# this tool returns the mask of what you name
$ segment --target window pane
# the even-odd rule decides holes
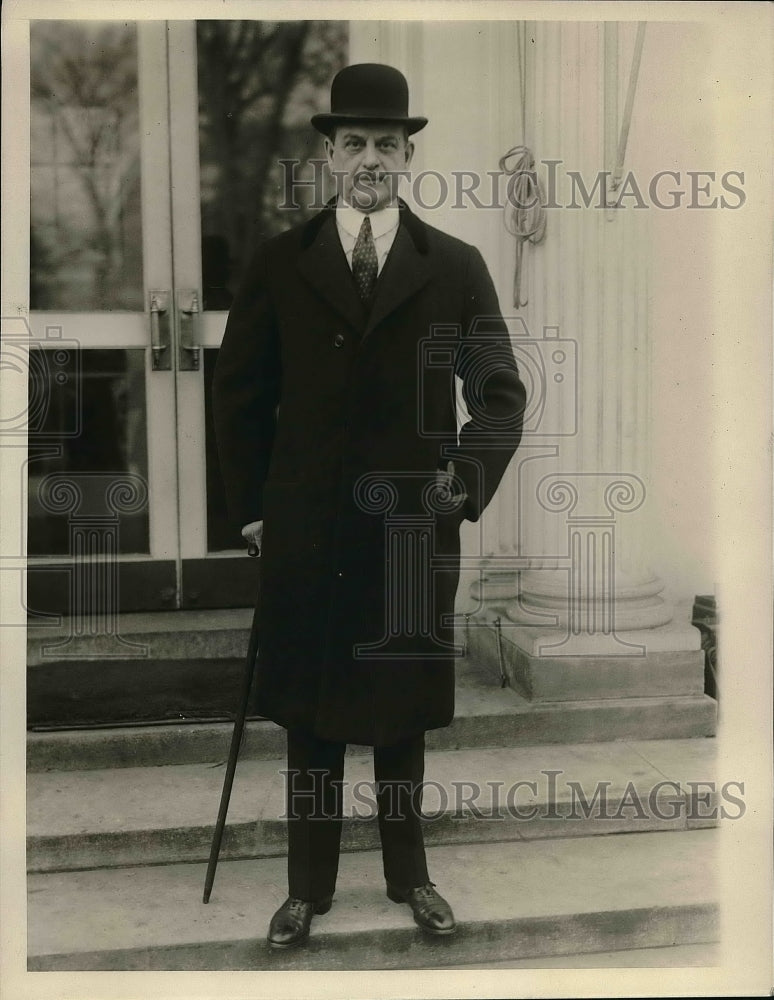
[[[114,350],[32,349],[30,363],[28,554],[32,556],[72,554],[72,528],[118,531],[118,553],[149,553],[149,521],[147,497],[148,467],[145,380],[145,352],[141,349]]]
[[[292,210],[279,208],[285,200],[285,170],[279,160],[298,160],[295,177],[313,179],[315,169],[309,159],[323,159],[322,138],[308,122],[314,113],[328,109],[331,77],[346,63],[348,40],[347,21],[268,22],[264,21],[198,21],[197,26],[203,283],[205,309],[228,309],[241,271],[257,243],[315,214],[312,206],[328,194],[329,185],[318,188],[301,187],[295,200],[302,207]],[[316,173],[322,183],[324,173],[319,166]]]
[[[31,28],[31,308],[76,311],[143,308],[142,247],[140,192],[136,29],[132,23],[34,21]]]

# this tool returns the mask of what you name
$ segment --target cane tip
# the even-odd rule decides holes
[[[208,904],[210,900],[211,890],[209,889],[205,889],[204,891],[203,898],[203,902],[204,904]]]

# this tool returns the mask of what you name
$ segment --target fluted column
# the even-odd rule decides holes
[[[532,655],[647,656],[650,651],[695,651],[699,645],[695,628],[673,621],[673,610],[661,597],[664,584],[649,561],[648,542],[655,528],[650,520],[650,387],[649,272],[652,252],[649,213],[630,196],[616,209],[599,208],[603,194],[593,188],[601,172],[615,168],[609,152],[617,139],[629,72],[635,25],[606,29],[603,24],[543,22],[527,24],[526,135],[520,129],[516,25],[500,25],[491,63],[502,92],[512,94],[510,114],[499,98],[501,121],[512,133],[501,136],[501,152],[524,140],[534,154],[547,199],[547,231],[544,243],[524,250],[522,288],[527,304],[517,310],[511,297],[516,241],[502,231],[498,264],[493,267],[518,358],[532,396],[523,442],[479,531],[484,575],[471,586],[472,603],[479,604],[479,623],[498,621],[498,631]],[[619,71],[611,74],[617,46]]]

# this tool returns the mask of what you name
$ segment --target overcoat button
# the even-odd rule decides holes
[[[337,333],[334,339],[334,347],[339,348],[344,344],[344,337],[341,333]]]

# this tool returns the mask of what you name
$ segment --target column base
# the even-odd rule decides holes
[[[558,630],[543,642],[543,648],[565,646],[564,655],[571,655],[576,650],[594,652],[600,655],[627,655],[627,647],[643,646],[642,639],[635,637],[633,633],[652,630],[667,625],[673,619],[673,608],[659,596],[665,584],[658,578],[647,574],[639,578],[631,578],[619,572],[616,576],[614,588],[609,596],[603,599],[595,592],[588,596],[571,594],[569,590],[569,572],[553,570],[549,571],[529,571],[521,574],[519,595],[508,606],[505,613],[512,623]]]
[[[627,644],[615,646],[616,654],[611,656],[611,636],[568,636],[566,629],[525,627],[489,614],[470,616],[468,623],[467,651],[484,669],[496,675],[504,674],[511,686],[532,702],[559,702],[642,697],[698,697],[704,695],[704,658],[699,631],[691,625],[675,622],[657,628],[626,633]]]
[[[469,589],[470,596],[479,606],[481,613],[485,612],[504,613],[509,606],[514,602],[519,592],[519,571],[491,570],[483,569],[479,577],[472,582]]]

